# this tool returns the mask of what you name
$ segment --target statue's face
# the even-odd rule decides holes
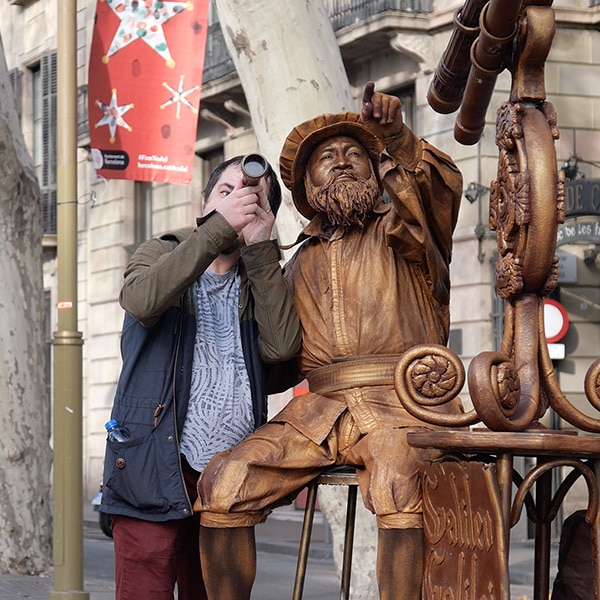
[[[305,179],[306,198],[310,206],[316,211],[325,215],[332,224],[348,227],[357,225],[362,227],[369,212],[373,210],[380,198],[381,191],[368,154],[360,142],[349,136],[335,136],[320,143],[314,150],[309,158]]]
[[[346,136],[336,136],[323,141],[314,149],[309,160],[308,170],[313,185],[318,187],[324,184],[332,178],[336,181],[343,179],[354,173],[356,178],[366,180],[371,176],[372,172],[369,156],[363,146],[354,138]]]

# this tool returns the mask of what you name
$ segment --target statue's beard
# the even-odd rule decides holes
[[[367,215],[376,206],[381,194],[377,180],[373,172],[368,179],[358,178],[355,173],[348,172],[346,176],[337,182],[337,175],[333,175],[321,186],[314,186],[309,176],[306,177],[305,185],[308,204],[319,213],[324,213],[332,224],[346,227],[357,225],[363,227]]]

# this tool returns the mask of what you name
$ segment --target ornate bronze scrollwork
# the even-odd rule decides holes
[[[444,411],[444,406],[448,406],[456,399],[464,384],[465,378],[464,366],[458,356],[446,347],[434,344],[423,344],[411,348],[402,355],[395,371],[395,388],[402,404],[410,414],[428,423],[449,427],[458,427],[470,425],[480,420],[475,411],[460,413]]]

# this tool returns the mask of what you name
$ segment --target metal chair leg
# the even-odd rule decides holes
[[[316,481],[308,486],[308,492],[307,497],[299,550],[292,600],[301,600],[302,598],[305,580],[309,549],[315,510],[318,484]]]
[[[357,499],[358,485],[354,469],[346,467],[334,467],[315,479],[309,484],[299,550],[292,600],[302,600],[313,524],[316,507],[317,494],[319,485],[348,485],[348,493],[342,569],[340,600],[350,600],[350,586]]]
[[[354,535],[357,498],[357,486],[351,485],[348,488],[348,495],[344,547],[341,586],[341,600],[349,600],[350,594],[350,586]]]

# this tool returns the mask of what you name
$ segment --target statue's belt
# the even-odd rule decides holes
[[[334,359],[334,363],[311,370],[306,376],[311,392],[325,395],[329,393],[357,387],[382,386],[394,385],[394,374],[401,355],[395,354],[388,354],[384,355],[376,355],[349,357]]]

